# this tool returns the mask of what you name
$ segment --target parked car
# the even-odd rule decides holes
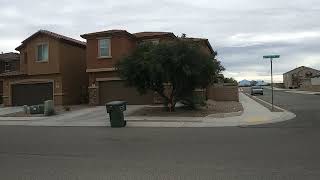
[[[252,86],[251,89],[251,95],[253,95],[258,94],[263,95],[263,87],[259,86]]]

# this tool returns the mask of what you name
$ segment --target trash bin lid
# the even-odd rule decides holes
[[[110,106],[117,105],[122,105],[128,103],[125,101],[110,101],[112,102],[108,102],[106,105]]]

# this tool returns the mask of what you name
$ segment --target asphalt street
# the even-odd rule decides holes
[[[296,114],[297,116],[295,119],[276,124],[264,125],[263,126],[267,127],[271,127],[306,128],[320,128],[320,95],[310,95],[302,94],[290,93],[283,91],[276,90],[274,93],[274,104],[292,112]],[[264,87],[264,95],[255,95],[259,98],[270,103],[271,103],[271,90]],[[250,93],[248,88],[244,88],[245,92]]]
[[[34,127],[12,126],[0,126],[0,179],[8,180],[15,179],[77,180],[132,179],[142,180],[147,179],[171,179],[192,180],[197,179],[276,180],[307,180],[311,179],[318,180],[320,176],[320,143],[319,104],[320,96],[292,94],[276,91],[276,104],[297,114],[297,118],[283,123],[242,128],[238,127],[220,128],[129,128],[115,129],[104,127]],[[266,90],[265,95],[258,97],[267,100],[269,96],[269,90]]]

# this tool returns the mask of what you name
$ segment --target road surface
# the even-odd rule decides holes
[[[297,118],[286,122],[276,124],[256,126],[245,128],[236,127],[220,128],[133,128],[113,129],[105,127],[34,127],[12,126],[0,126],[0,179],[9,180],[13,179],[40,180],[80,180],[131,179],[142,180],[146,179],[193,180],[197,179],[274,180],[307,180],[311,179],[318,180],[320,176],[320,147],[319,104],[320,96],[293,94],[281,92],[276,92],[276,104],[288,109],[297,114]],[[267,89],[264,96],[259,97],[266,100],[270,97]]]

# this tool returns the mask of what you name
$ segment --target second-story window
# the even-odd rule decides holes
[[[7,72],[11,71],[11,63],[7,62],[5,62],[5,72]]]
[[[158,45],[159,43],[159,39],[150,39],[146,40],[143,40],[142,43],[151,43],[155,45]]]
[[[39,62],[43,62],[48,61],[48,44],[39,44],[37,47],[37,59],[35,59]]]
[[[99,48],[98,56],[101,57],[111,57],[111,40],[108,38],[104,39],[100,39],[98,40]]]

